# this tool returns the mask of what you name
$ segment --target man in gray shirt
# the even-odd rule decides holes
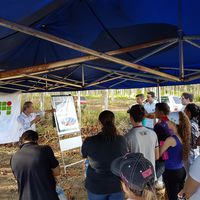
[[[153,165],[155,171],[155,161],[160,158],[159,157],[159,148],[157,136],[155,132],[154,131],[147,128],[142,125],[142,121],[145,115],[145,110],[143,106],[141,105],[133,105],[130,110],[130,119],[132,123],[133,127],[125,136],[128,146],[129,152],[137,153],[138,152],[143,154],[145,158],[149,160]]]

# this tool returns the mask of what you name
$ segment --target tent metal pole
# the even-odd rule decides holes
[[[0,26],[1,24],[4,28],[5,27],[19,31],[29,35],[43,39],[69,48],[80,52],[89,54],[97,57],[106,60],[123,65],[135,69],[146,72],[151,74],[155,74],[160,76],[168,78],[174,81],[180,81],[179,78],[176,77],[166,73],[154,70],[150,68],[145,67],[141,65],[135,64],[128,61],[111,56],[101,52],[96,51],[66,40],[60,38],[50,34],[36,30],[32,28],[31,28],[11,22],[7,20],[0,18]]]
[[[107,77],[108,75],[112,76],[111,75],[115,74],[115,72],[122,73],[126,75],[127,73],[127,75],[131,75],[136,77],[140,77],[145,78],[143,77],[150,78],[158,78],[157,76],[145,74],[130,72],[125,71],[121,70],[109,69],[103,67],[93,66],[86,64],[85,66],[89,67],[90,68],[96,69],[102,71],[104,71],[110,73],[103,77],[100,78],[103,79]],[[159,77],[160,79],[164,80],[168,80],[170,79],[162,78],[164,77]]]
[[[182,0],[178,0],[178,30],[179,46],[179,76],[180,80],[183,80],[184,78],[184,59],[183,44],[183,36],[182,21]]]
[[[24,85],[24,84],[15,83],[7,81],[6,82],[2,81],[0,81],[0,86],[8,85],[21,86],[19,87],[30,88],[28,89],[32,88],[41,90],[45,90],[45,89],[41,87],[41,88],[33,86]]]
[[[61,84],[69,86],[78,87],[76,88],[81,88],[83,87],[79,85],[66,82],[60,81],[55,80],[42,77],[35,76],[31,75],[23,74],[24,77],[27,77],[35,79],[47,81]]]
[[[200,78],[200,73],[199,73],[195,75],[193,75],[184,79],[185,82],[192,81]]]
[[[180,80],[183,80],[184,78],[184,58],[183,45],[183,41],[181,38],[179,41],[179,76]]]
[[[26,90],[21,89],[11,88],[3,86],[0,86],[0,88],[5,89],[12,90],[25,92]]]
[[[116,75],[121,75],[125,78],[127,78],[132,79],[136,81],[140,81],[148,83],[154,83],[155,85],[155,82],[153,81],[143,79],[134,77],[127,75],[121,73],[115,72]]]
[[[113,84],[110,86],[109,87],[110,89],[115,86],[127,81],[128,80],[123,80],[118,82],[114,84]]]
[[[178,39],[170,43],[163,45],[160,47],[156,49],[145,55],[141,57],[136,59],[136,60],[133,61],[133,63],[137,63],[155,54],[169,47],[178,42]],[[123,69],[128,68],[125,66],[120,69]]]
[[[86,85],[85,87],[89,87],[93,86],[107,82],[120,78],[124,77],[122,76],[115,76],[117,77],[112,77],[112,78],[100,81]]]
[[[81,104],[80,103],[81,93],[79,90],[77,93],[77,99],[78,97],[77,101],[78,115],[80,128],[81,130]]]
[[[84,70],[84,66],[83,63],[81,67],[82,71],[82,87],[84,87],[85,83],[85,79]]]
[[[200,40],[200,35],[195,35],[191,36],[184,36],[183,38],[186,40]]]
[[[200,45],[196,43],[186,39],[184,41],[192,45],[193,46],[198,47],[196,48],[200,48]]]
[[[160,69],[174,70],[178,70],[180,69],[176,68],[171,67],[173,68],[167,67],[160,67]],[[200,72],[200,69],[186,69],[185,67],[184,71],[189,71]]]
[[[161,100],[160,89],[160,85],[158,80],[157,87],[157,95],[158,101],[160,104]]]

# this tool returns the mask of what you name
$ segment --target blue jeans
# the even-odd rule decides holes
[[[95,194],[88,191],[87,190],[88,194],[88,200],[124,200],[124,193],[122,192],[107,194]]]

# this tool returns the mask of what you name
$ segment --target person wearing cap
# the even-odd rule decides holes
[[[150,129],[153,129],[154,127],[155,121],[156,123],[155,118],[155,93],[150,91],[150,92],[147,93],[147,101],[148,99],[147,103],[144,104],[145,112],[146,110],[145,117],[145,126]]]
[[[102,131],[96,135],[86,138],[82,146],[81,150],[83,158],[88,158],[89,164],[86,174],[85,186],[87,190],[89,200],[124,200],[124,194],[122,191],[120,181],[115,175],[113,175],[110,169],[110,165],[114,159],[127,153],[127,145],[124,137],[118,134],[117,130],[115,126],[115,118],[114,113],[108,110],[104,110],[106,111],[101,112],[99,116],[99,121],[102,126]]]
[[[38,124],[41,120],[41,116],[42,116],[46,113],[55,112],[55,109],[46,110],[43,112],[34,112],[34,107],[32,102],[30,101],[28,101],[23,104],[22,112],[18,117],[18,121],[21,126],[20,131],[21,134],[28,130],[31,130],[36,131],[36,124]]]
[[[145,110],[143,106],[138,104],[131,106],[130,113],[130,120],[133,126],[133,127],[125,136],[127,143],[129,152],[138,153],[143,153],[145,158],[149,160],[153,165],[155,171],[155,160],[159,159],[159,146],[157,137],[156,133],[152,130],[147,128],[142,125],[142,121],[144,118],[145,114]],[[156,181],[156,176],[155,179]]]
[[[138,200],[156,200],[157,198],[155,193],[154,184],[155,177],[154,168],[151,162],[144,157],[142,153],[129,153],[125,155],[114,160],[111,165],[111,169],[112,173],[120,177],[121,179],[122,187],[127,197],[131,200],[131,199]]]
[[[168,124],[169,128],[173,131],[173,135],[167,138],[164,143],[160,148],[160,156],[162,156],[166,150],[168,154],[168,158],[169,159],[165,160],[165,170],[163,174],[163,181],[164,181],[168,199],[173,200],[177,200],[177,196],[180,190],[183,188],[184,182],[186,175],[186,171],[184,167],[184,161],[188,161],[188,157],[190,149],[190,131],[191,129],[189,120],[185,113],[181,112],[173,112],[168,115],[168,120],[169,118]]]
[[[38,142],[38,133],[32,130],[28,130],[21,135],[20,141],[21,145],[19,150],[13,155],[10,162],[12,171],[17,181],[18,187],[19,196],[19,200],[59,200],[56,191],[56,182],[54,177],[60,175],[60,169],[59,164],[50,146],[38,145],[37,140]]]

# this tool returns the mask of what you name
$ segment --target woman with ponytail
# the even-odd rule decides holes
[[[199,126],[200,120],[200,111],[199,106],[193,103],[191,103],[186,106],[184,111],[190,120],[191,126],[191,147],[189,157],[189,165],[191,165],[194,161],[200,154],[200,149],[198,145],[197,147],[197,139],[200,135],[199,129],[200,125]]]
[[[163,180],[165,184],[168,199],[173,200],[177,200],[177,196],[179,191],[183,188],[184,182],[186,176],[186,172],[184,166],[184,162],[189,160],[188,159],[190,148],[190,135],[191,128],[189,119],[184,112],[173,112],[169,114],[168,119],[169,119],[168,124],[169,128],[172,130],[173,134],[165,140],[165,141],[162,147],[161,145],[160,152],[160,157],[166,150],[169,156],[169,157],[165,162],[165,170],[163,174]]]
[[[124,200],[124,195],[121,188],[120,180],[111,172],[110,167],[111,164],[114,159],[127,153],[127,148],[125,139],[121,136],[117,134],[117,130],[115,126],[115,118],[114,113],[108,110],[104,110],[106,111],[101,112],[99,116],[99,121],[102,126],[102,131],[96,135],[91,137],[86,138],[83,144],[81,149],[83,157],[88,159],[89,163],[86,177],[85,186],[87,190],[88,194],[88,200]]]

